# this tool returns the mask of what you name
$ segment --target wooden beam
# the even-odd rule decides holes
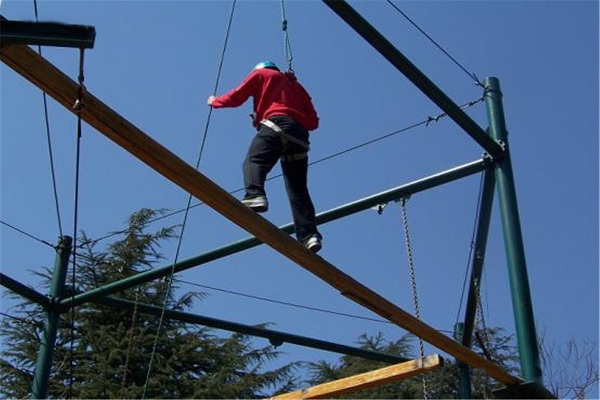
[[[81,116],[83,120],[146,164],[242,228],[341,292],[345,296],[466,363],[473,367],[485,369],[489,375],[498,381],[507,385],[519,383],[523,380],[511,375],[502,368],[416,318],[346,274],[322,258],[307,250],[303,246],[265,219],[249,209],[219,186],[126,120],[86,90],[82,104]],[[0,50],[1,60],[72,112],[79,85],[26,45],[2,46]]]
[[[314,386],[309,388],[280,395],[272,397],[271,399],[283,400],[288,399],[310,399],[329,398],[354,392],[416,376],[416,375],[437,369],[443,366],[443,359],[438,355],[432,355],[421,359],[409,361],[372,371]]]

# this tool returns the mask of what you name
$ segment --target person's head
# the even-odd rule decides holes
[[[276,64],[273,62],[269,61],[265,61],[257,64],[254,68],[254,70],[263,69],[261,68],[266,68],[275,70],[280,71]]]

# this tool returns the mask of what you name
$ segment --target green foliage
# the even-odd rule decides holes
[[[62,315],[55,351],[48,392],[50,398],[236,398],[257,398],[294,389],[294,373],[298,364],[289,364],[272,371],[265,371],[266,363],[277,358],[279,353],[269,346],[255,350],[249,337],[237,334],[226,337],[217,336],[212,330],[164,318],[159,331],[159,318],[142,314],[138,310],[122,309],[91,303],[85,303]],[[130,217],[126,231],[103,251],[96,250],[97,243],[84,236],[77,247],[75,287],[77,292],[84,292],[133,275],[151,268],[162,259],[159,250],[162,242],[174,237],[174,228],[164,228],[152,233],[145,232],[149,223],[164,211],[143,209]],[[0,358],[1,397],[24,398],[30,395],[45,313],[38,305],[23,301],[10,312],[20,320],[3,320],[2,338],[11,345]],[[178,298],[174,297],[177,287],[161,279],[113,295],[131,301],[182,311],[188,310],[196,299],[202,298],[202,293],[187,293]],[[46,269],[36,274],[42,278],[45,289],[49,287],[51,271]],[[153,354],[152,369],[147,371]]]
[[[310,386],[367,372],[390,365],[383,362],[363,359],[355,356],[343,355],[335,365],[323,361],[316,363],[309,363],[310,380],[306,383]],[[345,394],[342,398],[384,399],[389,398],[417,398],[422,396],[412,380],[397,382],[353,393]],[[374,336],[361,335],[357,341],[359,347],[366,350],[388,354],[409,359],[412,348],[409,335],[394,341],[389,341],[380,333]]]
[[[380,399],[403,399],[424,398],[424,387],[428,398],[459,398],[459,392],[458,363],[451,359],[446,359],[444,365],[441,369],[419,376],[344,395],[343,398]],[[342,356],[337,363],[331,364],[323,361],[309,364],[310,379],[306,382],[306,386],[311,386],[385,367],[389,365],[381,362],[366,360],[352,356]],[[488,329],[486,334],[485,351],[496,362],[501,365],[509,372],[515,373],[517,360],[516,349],[512,343],[512,336],[505,335],[501,329]],[[361,348],[382,353],[391,354],[409,359],[418,358],[413,349],[412,343],[413,337],[406,335],[395,341],[389,341],[380,333],[375,336],[362,335],[357,342]],[[493,398],[492,391],[501,387],[482,370],[471,370],[472,398]],[[481,346],[476,346],[475,350],[483,353]]]

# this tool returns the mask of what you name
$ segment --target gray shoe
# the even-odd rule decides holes
[[[317,252],[321,250],[322,246],[321,240],[318,235],[311,235],[302,241],[304,247],[316,254]]]
[[[241,202],[245,205],[253,210],[258,213],[262,213],[267,211],[268,209],[268,202],[266,197],[264,196],[255,196],[255,197],[243,199]]]

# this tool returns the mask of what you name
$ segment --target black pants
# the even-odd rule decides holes
[[[280,134],[261,124],[257,133],[250,144],[243,166],[244,183],[246,192],[245,198],[250,198],[261,195],[266,196],[264,186],[267,175],[280,158],[287,193],[295,226],[297,240],[302,240],[311,235],[321,236],[317,230],[315,222],[315,210],[307,187],[308,156],[302,157],[297,156],[308,152],[302,146],[282,138]],[[291,118],[284,116],[274,116],[269,119],[282,129],[285,133],[308,144],[309,132],[300,124],[296,122]]]

